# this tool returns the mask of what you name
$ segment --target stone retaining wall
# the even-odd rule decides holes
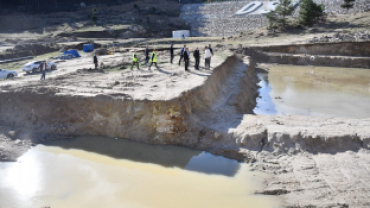
[[[233,36],[237,33],[245,31],[253,30],[267,25],[267,20],[264,16],[260,15],[246,16],[234,16],[234,14],[244,6],[252,1],[228,1],[230,2],[225,2],[206,4],[190,4],[184,5],[181,11],[180,18],[190,25],[191,29],[191,36],[200,36],[223,37]]]
[[[256,15],[234,16],[234,14],[244,6],[253,1],[245,0],[240,1],[229,1],[213,3],[193,4],[187,4],[182,7],[181,11],[180,18],[190,25],[191,29],[191,36],[198,36],[225,37],[234,35],[240,32],[252,30],[266,26],[268,22],[265,15]],[[328,13],[344,14],[345,13],[356,13],[368,11],[370,10],[370,0],[357,0],[353,9],[347,10],[340,7],[343,2],[342,0],[313,0],[317,3],[325,5],[325,11]],[[299,7],[295,12],[295,15],[298,15]]]

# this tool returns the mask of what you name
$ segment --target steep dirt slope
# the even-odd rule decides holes
[[[256,104],[256,79],[253,59],[230,56],[199,86],[181,93],[169,100],[140,100],[123,93],[94,94],[90,93],[68,93],[55,87],[30,87],[25,86],[2,89],[0,93],[0,131],[0,155],[2,160],[14,160],[23,150],[16,151],[10,148],[19,146],[25,149],[32,143],[38,143],[48,140],[83,135],[99,135],[126,138],[153,144],[174,144],[210,152],[250,163],[252,168],[270,173],[275,176],[266,181],[266,188],[258,192],[262,194],[283,195],[288,207],[368,207],[370,189],[367,182],[370,178],[368,167],[370,162],[370,119],[352,119],[302,116],[266,116],[247,114],[251,113]]]

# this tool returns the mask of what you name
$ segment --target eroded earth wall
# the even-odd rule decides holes
[[[67,94],[59,93],[58,87],[23,87],[16,90],[7,91],[3,90],[0,97],[1,108],[0,126],[23,127],[34,131],[52,135],[97,135],[114,137],[129,138],[144,142],[162,144],[178,144],[194,146],[198,144],[198,136],[204,127],[197,122],[202,116],[212,112],[215,103],[221,101],[220,106],[227,104],[237,114],[251,113],[256,104],[256,81],[250,82],[250,76],[255,80],[254,65],[248,70],[247,66],[239,57],[231,56],[221,65],[215,69],[211,77],[201,86],[183,93],[175,99],[151,101],[147,100],[133,100],[130,96],[123,94],[99,94],[95,95],[79,94]],[[242,87],[245,91],[239,88],[229,89],[224,89],[228,82],[233,82],[235,86]]]
[[[243,48],[243,55],[250,56],[259,63],[274,63],[283,64],[306,65],[338,67],[355,68],[370,68],[370,49],[369,51],[370,42],[353,42],[349,43],[330,43],[308,44],[299,44],[275,46],[257,47],[247,47]]]
[[[231,56],[221,65],[215,69],[213,73],[203,85],[185,92],[173,99],[165,101],[134,100],[126,94],[64,94],[59,92],[57,87],[23,87],[16,90],[2,90],[0,96],[0,139],[5,134],[15,139],[20,135],[27,137],[37,137],[36,143],[61,136],[98,135],[126,138],[153,144],[175,144],[210,152],[250,163],[252,169],[269,173],[273,176],[267,179],[266,186],[256,193],[282,196],[287,207],[368,207],[370,203],[370,168],[370,119],[353,119],[303,116],[267,116],[250,114],[256,104],[257,90],[254,60],[246,57]],[[0,159],[13,159],[18,155],[11,155],[11,151],[2,151],[3,145],[0,140]],[[12,147],[25,141],[17,141],[9,142]]]
[[[281,45],[277,45],[261,47],[256,48],[264,52],[286,53],[293,54],[321,55],[347,56],[363,56],[368,57],[370,54],[370,42],[341,42],[339,43],[324,43],[302,44]]]

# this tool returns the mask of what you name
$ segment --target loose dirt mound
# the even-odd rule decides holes
[[[52,43],[44,44],[39,44],[33,43],[31,44],[19,44],[15,46],[12,50],[8,50],[0,54],[0,59],[8,59],[21,57],[30,56],[35,56],[47,53],[58,51],[61,49],[61,46],[57,44]]]

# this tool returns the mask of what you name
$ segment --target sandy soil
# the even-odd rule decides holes
[[[47,73],[47,81],[39,82],[40,74],[26,75],[17,68],[20,75],[17,79],[0,81],[0,93],[16,93],[30,89],[34,96],[45,93],[41,90],[52,89],[68,97],[79,96],[86,98],[103,94],[110,95],[128,96],[137,101],[157,101],[170,100],[178,97],[185,100],[180,102],[183,108],[178,112],[164,112],[162,116],[149,111],[155,108],[134,107],[140,116],[150,114],[149,120],[142,119],[119,121],[122,129],[112,127],[111,122],[116,126],[116,118],[111,115],[109,110],[99,109],[104,113],[88,116],[89,109],[83,111],[90,125],[85,132],[109,135],[117,133],[128,137],[136,135],[139,141],[160,144],[175,144],[208,151],[220,155],[251,163],[251,168],[275,175],[266,181],[266,188],[259,191],[260,194],[280,195],[284,198],[287,207],[370,207],[369,195],[370,191],[369,182],[370,145],[369,119],[360,120],[354,119],[340,119],[324,117],[293,116],[266,116],[244,115],[249,109],[240,109],[239,103],[253,105],[257,96],[253,85],[257,82],[252,75],[246,75],[243,70],[247,67],[254,69],[249,62],[232,65],[238,70],[232,70],[230,77],[223,79],[214,76],[215,86],[204,86],[207,81],[212,78],[213,70],[207,71],[203,70],[204,63],[202,58],[200,71],[194,70],[192,62],[189,73],[184,71],[184,66],[168,63],[169,57],[167,52],[159,52],[159,70],[148,71],[143,62],[143,53],[138,53],[141,61],[140,69],[129,70],[133,52],[124,52],[98,58],[104,64],[103,71],[88,70],[93,67],[91,54],[83,54],[83,57],[58,63],[58,70]],[[53,135],[51,139],[48,134],[25,126],[3,125],[0,129],[0,161],[14,161],[32,145],[47,140],[64,138]],[[273,36],[259,33],[268,32],[261,30],[252,34],[226,40],[223,47],[217,53],[212,62],[213,68],[223,62],[230,53],[227,44],[266,45],[289,43],[302,43],[313,37],[335,33],[336,28],[326,30],[324,25],[319,30],[292,34],[279,33]],[[173,131],[165,136],[167,124],[176,124],[187,121],[189,131],[183,134]],[[207,88],[201,92],[196,99],[183,96],[185,92],[198,88]],[[193,43],[187,45],[192,48],[210,43],[215,47],[217,39],[199,39],[203,43]],[[148,41],[153,46],[168,46],[167,39]],[[355,16],[351,21],[355,26],[356,21],[367,21],[367,17]],[[64,124],[56,128],[65,129],[84,124],[86,121],[69,126]],[[68,118],[59,118],[69,124],[74,120],[78,120],[77,116]],[[39,122],[44,129],[48,121],[42,121],[41,112]],[[20,104],[16,102],[11,110],[15,110]],[[157,131],[158,135],[152,135],[152,128]],[[133,131],[123,133],[126,127]],[[3,43],[2,49],[11,47]],[[196,105],[189,110],[186,105]],[[173,61],[178,62],[178,55]],[[58,113],[52,108],[50,112]],[[47,106],[39,104],[47,110]],[[101,127],[103,123],[107,129]],[[4,103],[0,103],[0,109]]]
[[[368,144],[370,136],[369,128],[370,120],[344,119],[337,118],[297,116],[245,116],[239,126],[231,131],[236,133],[235,137],[240,138],[239,142],[249,150],[254,149],[251,140],[245,137],[257,138],[265,133],[266,137],[262,136],[261,149],[255,152],[256,162],[251,165],[255,170],[261,170],[275,175],[266,181],[267,189],[257,192],[263,194],[282,195],[289,207],[368,207],[370,203],[369,197],[370,189],[368,184],[369,174],[370,153]]]
[[[117,135],[155,144],[177,144],[252,163],[252,168],[276,175],[266,181],[267,188],[257,192],[263,194],[282,195],[288,207],[365,207],[369,204],[368,197],[369,190],[366,182],[369,174],[366,168],[370,160],[368,151],[370,142],[369,119],[363,120],[300,116],[260,116],[245,114],[255,106],[257,80],[254,76],[254,64],[249,60],[229,62],[212,74],[203,70],[186,73],[180,68],[170,68],[179,65],[163,64],[161,70],[151,72],[144,70],[130,70],[98,72],[85,70],[76,71],[76,68],[83,68],[90,64],[87,56],[85,62],[75,68],[74,72],[50,78],[47,82],[40,82],[32,79],[24,82],[6,81],[2,82],[2,93],[8,97],[12,93],[21,93],[27,88],[39,98],[49,99],[45,104],[32,102],[32,107],[36,110],[30,116],[20,117],[11,121],[0,121],[6,123],[32,122],[40,125],[39,131],[53,128],[44,117],[55,121],[57,130],[61,129],[65,132],[73,131],[86,132],[97,135]],[[27,149],[33,141],[28,139],[18,141],[9,136],[14,134],[31,135],[27,138],[39,138],[43,131],[39,136],[29,129],[11,125],[2,131],[2,160],[13,160],[22,153],[24,149],[17,149],[18,144],[26,143],[21,147]],[[135,96],[136,103],[129,102],[120,97],[104,100],[105,97],[88,100],[89,95],[93,97],[102,94],[116,95],[116,90]],[[58,96],[75,96],[76,103],[59,103],[50,93],[43,94],[47,88],[60,89]],[[121,86],[130,84],[133,75],[141,77],[136,84],[141,95]],[[165,94],[169,99],[179,95],[179,99],[172,99],[171,103],[163,102],[148,102],[139,99],[162,99]],[[101,105],[91,115],[90,104],[99,100]],[[74,116],[75,104],[83,105],[78,118]],[[12,111],[25,109],[24,103],[13,105]],[[170,76],[176,83],[157,84]],[[120,110],[134,107],[135,115]],[[170,95],[162,92],[171,87],[176,94]],[[183,94],[184,86],[194,87]],[[215,65],[224,59],[216,56]],[[162,115],[160,110],[162,103],[166,110]],[[115,118],[116,113],[121,113],[122,120]],[[111,64],[120,58],[112,56]],[[112,106],[112,99],[122,102],[114,102],[117,106]],[[68,113],[71,117],[62,117]],[[62,109],[54,109],[54,105]],[[23,99],[14,97],[8,99]],[[84,96],[77,97],[78,93]],[[48,112],[53,112],[52,117]],[[39,116],[34,118],[34,113]]]
[[[143,53],[138,53],[140,61],[140,70],[135,66],[131,71],[131,65],[132,53],[128,52],[114,55],[100,56],[99,61],[103,63],[103,67],[99,67],[99,70],[91,70],[95,67],[92,63],[92,54],[82,56],[84,57],[58,62],[58,70],[50,71],[46,74],[46,81],[39,81],[41,73],[35,74],[26,74],[19,69],[15,70],[19,73],[19,78],[12,80],[5,80],[0,83],[2,90],[20,88],[26,86],[29,88],[34,88],[39,86],[57,88],[63,93],[73,93],[77,94],[82,93],[88,94],[107,93],[122,93],[130,95],[135,99],[164,100],[171,99],[179,95],[183,92],[201,85],[212,72],[204,69],[204,58],[201,56],[200,66],[200,70],[195,70],[194,65],[194,59],[191,59],[189,66],[189,72],[186,73],[183,60],[178,66],[179,55],[174,57],[173,64],[168,63],[170,58],[166,52],[158,52],[159,70],[153,65],[149,72],[149,66],[143,61],[144,57]],[[216,55],[212,58],[211,69],[224,61],[226,54],[223,56]]]

